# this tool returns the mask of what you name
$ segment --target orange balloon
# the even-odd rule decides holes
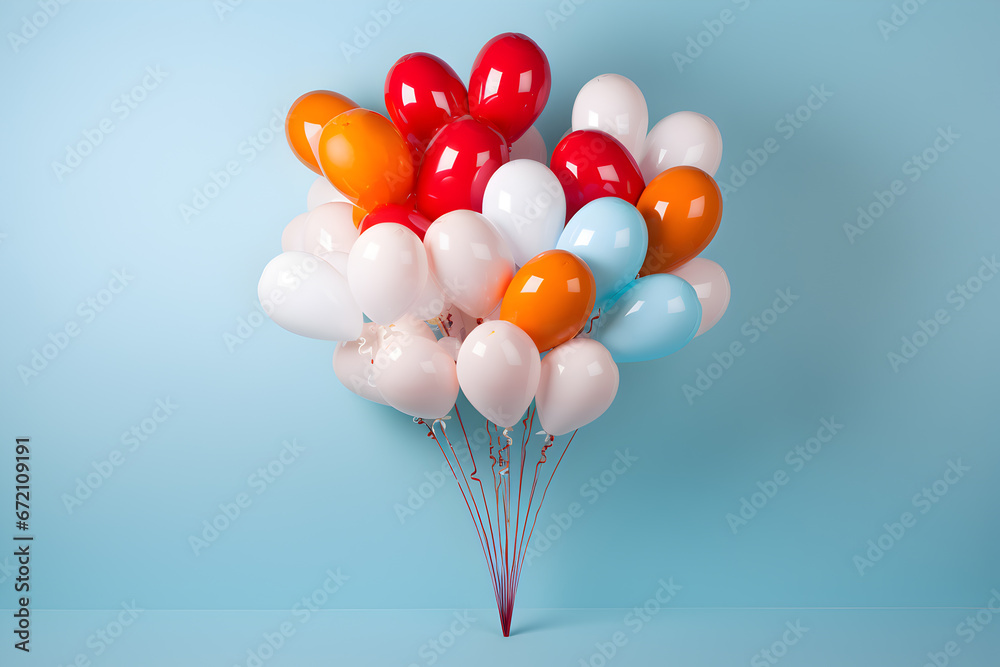
[[[572,253],[562,250],[548,250],[534,257],[518,270],[508,287],[501,304],[500,318],[516,325],[530,336],[541,353],[574,337],[585,325],[595,305],[596,287],[591,271],[585,262]]]
[[[700,169],[690,166],[678,166],[662,172],[647,185],[636,206],[645,219],[649,236],[647,253],[639,275],[643,276],[655,273],[668,273],[698,255],[714,237],[718,229],[722,213],[722,198],[719,188],[712,177]]]
[[[359,107],[356,103],[343,95],[330,91],[318,90],[304,94],[295,100],[288,112],[285,123],[286,138],[293,152],[302,163],[318,174],[322,175],[321,168],[316,159],[315,150],[323,127],[336,116],[345,111]]]
[[[413,191],[415,182],[415,169],[410,146],[391,122],[383,116],[370,110],[356,108],[339,114],[323,128],[319,141],[319,161],[323,173],[334,186],[357,206],[369,211],[381,204],[393,203],[402,204]]]

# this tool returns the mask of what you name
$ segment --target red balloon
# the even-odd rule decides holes
[[[509,160],[509,152],[506,140],[494,127],[469,116],[465,116],[449,123],[436,134],[427,150],[418,176],[416,192],[417,208],[432,221],[451,210],[465,209],[481,212],[484,193],[488,181],[495,171]]]
[[[493,123],[511,144],[520,137],[536,120],[547,102],[551,85],[550,68],[546,56],[534,41],[521,33],[505,33],[492,38],[480,51],[474,63],[470,78],[469,91],[469,108],[473,117]]]
[[[567,222],[582,206],[600,197],[615,196],[623,199],[634,205],[638,202],[645,185],[636,162],[627,149],[613,137],[603,131],[593,130],[578,130],[564,137],[555,148],[551,160],[551,169],[561,182],[566,196],[567,208]]]
[[[439,129],[453,119],[468,114],[468,98],[466,89],[456,72],[441,59],[430,54],[420,52],[404,56],[395,63],[388,73],[384,88],[385,103],[390,117],[403,136],[415,146],[424,149]]]
[[[368,229],[377,224],[389,222],[400,224],[406,226],[422,240],[431,221],[413,208],[413,201],[406,204],[385,204],[377,207],[363,218],[359,227],[359,233],[363,233]]]

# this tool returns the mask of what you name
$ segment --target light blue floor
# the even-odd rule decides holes
[[[494,610],[323,610],[306,618],[279,611],[144,611],[109,644],[97,634],[102,628],[116,633],[114,611],[36,611],[31,660],[5,660],[3,664],[70,665],[82,655],[94,665],[151,667],[193,665],[293,667],[366,665],[431,666],[516,665],[576,667],[580,665],[718,667],[733,665],[827,667],[921,667],[935,657],[939,663],[967,667],[993,667],[1000,663],[1000,617],[979,632],[954,632],[967,616],[976,616],[976,609],[677,609],[666,607],[643,620],[630,609],[581,610],[517,609],[511,638],[501,637]],[[949,642],[955,642],[950,658],[945,652]]]

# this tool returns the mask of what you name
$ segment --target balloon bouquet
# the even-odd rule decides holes
[[[454,473],[490,568],[503,634],[507,637],[523,559],[547,488],[577,429],[598,418],[612,403],[619,385],[618,363],[651,360],[672,354],[719,321],[731,293],[726,273],[712,261],[696,257],[716,234],[722,211],[720,191],[712,177],[721,160],[721,135],[710,118],[687,110],[667,116],[649,131],[646,102],[636,84],[614,73],[594,78],[582,88],[573,106],[572,129],[556,146],[547,167],[545,143],[533,125],[550,95],[550,66],[539,46],[525,35],[509,33],[492,38],[477,55],[467,89],[453,69],[436,56],[417,52],[398,59],[387,75],[384,92],[388,118],[331,91],[312,91],[297,99],[286,116],[286,136],[297,158],[320,176],[310,192],[309,211],[293,219],[282,233],[282,252],[265,267],[257,289],[265,311],[279,325],[299,335],[338,342],[332,361],[337,378],[355,394],[411,415],[440,449]],[[463,420],[456,404],[460,389],[486,422],[479,428]],[[554,466],[547,450],[568,434]]]

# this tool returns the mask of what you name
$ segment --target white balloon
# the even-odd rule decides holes
[[[423,289],[410,309],[410,313],[422,320],[433,320],[441,315],[446,305],[445,298],[433,274],[429,272]]]
[[[554,248],[566,222],[566,204],[565,195],[559,180],[547,166],[536,161],[523,159],[511,161],[501,166],[491,177],[486,187],[483,202],[483,214],[498,232],[510,248],[515,264],[520,267],[542,251]]]
[[[721,319],[728,307],[731,295],[731,286],[727,275],[724,269],[714,261],[701,257],[696,257],[670,272],[670,273],[688,282],[695,290],[702,307],[702,314],[701,323],[695,337],[699,336],[709,330]]]
[[[361,311],[352,295],[345,277],[326,261],[309,253],[288,250],[271,260],[264,269],[258,285],[258,295],[265,313],[280,326],[296,334],[318,339],[339,341],[356,339],[362,332],[363,319]]]
[[[515,325],[504,320],[483,322],[470,333],[460,348],[457,363],[457,372],[460,385],[469,401],[482,415],[502,428],[512,427],[519,422],[532,401],[539,383],[541,364],[539,353],[534,343],[526,333]]]
[[[572,113],[572,127],[574,131],[588,129],[594,129],[606,132],[621,142],[632,155],[638,161],[648,128],[649,119],[646,101],[637,85],[626,77],[615,74],[606,74],[594,78],[582,87],[575,100]]]
[[[345,252],[339,252],[335,251],[318,255],[323,259],[332,265],[339,272],[346,277],[348,269],[349,254]]]
[[[349,253],[359,235],[358,230],[353,221],[353,206],[342,202],[322,204],[310,211],[305,223],[302,239],[303,244],[302,249],[321,256],[326,253],[334,252]]]
[[[296,216],[287,224],[282,233],[281,240],[282,252],[293,251],[300,251],[304,250],[304,238],[305,226],[308,219],[308,213],[303,213]]]
[[[485,321],[489,321],[496,320],[500,319],[500,314],[502,303],[502,301],[500,305],[499,303],[496,308],[488,314],[482,318],[484,322]]]
[[[433,331],[428,324],[421,319],[412,314],[408,313],[402,316],[394,322],[385,327],[388,336],[399,333],[425,338],[436,342],[437,339]]]
[[[424,243],[430,268],[445,296],[463,311],[475,317],[482,317],[492,311],[500,301],[514,274],[514,264],[510,249],[497,231],[483,215],[469,210],[456,210],[444,214],[432,223],[425,234]]]
[[[535,126],[531,126],[520,138],[513,142],[511,146],[509,160],[527,159],[534,160],[543,164],[548,164],[548,152],[543,137],[539,131]]]
[[[456,373],[456,363],[437,343],[422,337],[399,334],[387,337],[375,358],[375,385],[384,399],[394,408],[412,416],[432,419],[445,416],[455,404],[459,391],[459,384]]]
[[[613,402],[619,386],[619,371],[609,351],[600,343],[592,339],[576,338],[568,341],[552,349],[541,362],[541,376],[535,399],[538,416],[542,427],[549,435],[558,436],[571,432],[593,421],[603,414]]]
[[[461,342],[456,338],[446,336],[438,340],[437,343],[444,351],[448,353],[451,358],[457,361],[459,351],[461,347]]]
[[[373,226],[360,235],[349,254],[348,269],[348,281],[353,295],[364,313],[375,322],[388,324],[396,320],[408,311],[422,291],[428,275],[428,266],[426,252],[419,238],[408,228],[400,224],[387,222]]]
[[[364,324],[362,335],[357,339],[338,343],[333,355],[333,369],[339,381],[352,392],[365,399],[385,405],[389,405],[374,385],[374,355],[378,348],[377,324],[370,322]]]
[[[345,202],[353,205],[353,203],[330,183],[325,177],[319,176],[310,187],[307,197],[307,210],[311,210],[325,203],[334,202]]]
[[[646,184],[668,168],[685,165],[697,167],[713,177],[721,162],[723,146],[721,134],[714,121],[702,114],[690,111],[681,111],[665,117],[654,126],[645,139],[640,160],[640,168]]]

